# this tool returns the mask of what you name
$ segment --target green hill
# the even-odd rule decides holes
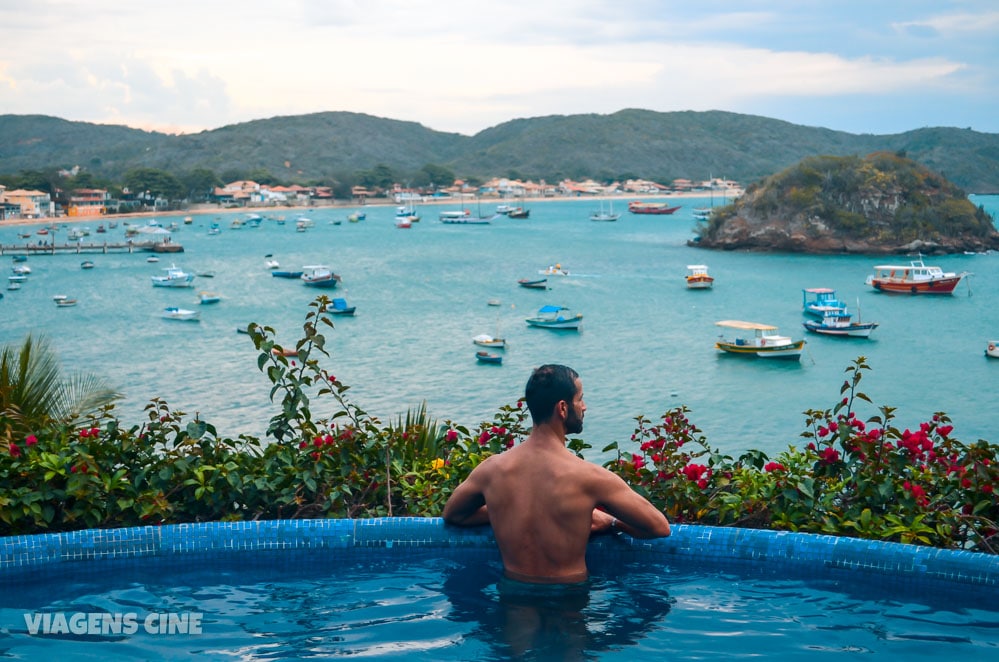
[[[893,135],[859,135],[799,125],[762,117],[717,111],[664,113],[629,108],[609,115],[551,116],[512,120],[470,136],[435,131],[419,124],[342,111],[256,120],[189,135],[174,135],[39,116],[0,115],[0,174],[80,166],[98,177],[119,181],[124,172],[137,167],[161,169],[178,174],[204,168],[221,175],[264,172],[287,184],[342,180],[378,167],[387,168],[396,182],[415,180],[420,169],[429,164],[446,168],[461,178],[515,177],[554,182],[566,177],[608,180],[639,177],[667,183],[675,178],[704,179],[711,175],[747,182],[772,174],[813,155],[861,156],[877,151],[899,152],[940,173],[970,193],[999,192],[999,135],[954,128],[926,128]]]

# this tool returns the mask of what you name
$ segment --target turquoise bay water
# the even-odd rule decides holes
[[[344,277],[336,293],[358,307],[356,318],[337,318],[328,343],[332,356],[323,363],[351,388],[350,397],[364,409],[386,421],[425,401],[432,416],[471,425],[490,418],[499,406],[517,401],[532,367],[549,362],[567,363],[581,372],[588,406],[583,436],[593,447],[592,460],[608,442],[628,440],[638,414],[656,418],[669,407],[685,404],[714,447],[733,454],[754,447],[773,454],[800,441],[805,409],[832,407],[850,360],[864,354],[873,368],[861,385],[876,404],[896,407],[900,427],[914,427],[940,410],[952,416],[960,440],[996,439],[999,415],[992,399],[999,362],[983,358],[986,343],[999,337],[999,255],[958,255],[926,259],[948,270],[975,273],[952,297],[909,297],[878,294],[863,283],[874,265],[909,260],[871,256],[809,256],[714,252],[687,247],[695,223],[690,211],[709,200],[688,199],[673,217],[623,215],[617,223],[593,223],[587,217],[598,203],[580,200],[533,203],[529,220],[499,218],[490,226],[442,225],[435,218],[443,206],[420,206],[423,220],[407,231],[395,228],[392,207],[368,207],[366,222],[347,223],[348,208],[312,210],[315,227],[304,234],[295,232],[293,211],[282,210],[287,225],[266,221],[258,228],[229,229],[234,214],[201,214],[174,236],[186,252],[147,264],[147,254],[87,255],[97,267],[81,271],[78,255],[29,257],[32,273],[21,291],[6,291],[0,306],[0,342],[19,342],[27,332],[44,332],[52,341],[67,369],[99,372],[128,396],[119,408],[125,422],[139,422],[143,406],[154,396],[215,424],[223,435],[262,434],[277,407],[268,401],[269,381],[258,371],[252,342],[234,329],[253,321],[276,327],[281,343],[293,345],[316,290],[269,275],[264,256],[271,253],[284,270],[324,262]],[[866,319],[882,323],[869,341],[811,336],[800,363],[771,362],[720,355],[713,347],[719,319],[742,319],[776,324],[796,338],[802,337],[801,288],[831,286]],[[544,304],[562,304],[586,316],[581,334],[527,328],[523,320]],[[153,289],[149,278],[173,262],[188,271],[214,271],[215,278],[196,278],[194,290]],[[502,366],[478,365],[471,337],[481,332],[504,336],[509,344]],[[717,282],[713,291],[688,291],[682,278],[689,263],[707,263]],[[559,262],[571,275],[549,278],[550,291],[525,290],[515,282]],[[203,315],[198,324],[161,319],[166,306],[197,308]],[[213,290],[223,297],[217,306],[198,306],[197,291]],[[20,228],[0,226],[0,244],[18,243]],[[999,211],[999,195],[972,198],[994,215]],[[79,299],[77,307],[59,309],[51,299],[58,293]],[[122,225],[105,235],[110,242],[123,239]],[[207,226],[218,218],[223,231],[209,237]],[[877,412],[865,405],[858,409],[863,419]]]

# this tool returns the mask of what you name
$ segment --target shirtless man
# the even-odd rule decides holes
[[[532,431],[523,443],[505,452],[485,459],[455,490],[444,507],[443,518],[448,524],[467,526],[491,524],[502,557],[506,577],[520,582],[569,584],[587,581],[586,548],[590,533],[622,531],[640,539],[669,536],[671,530],[666,516],[633,490],[620,477],[602,467],[580,459],[566,448],[566,435],[582,432],[585,407],[581,380],[573,369],[559,365],[546,365],[534,370],[526,386],[525,400],[533,419]]]

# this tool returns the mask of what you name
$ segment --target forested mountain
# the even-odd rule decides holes
[[[99,178],[117,180],[131,168],[157,168],[177,174],[205,168],[224,178],[228,175],[268,173],[276,182],[305,184],[356,179],[357,173],[379,168],[401,183],[416,179],[427,164],[444,167],[459,177],[474,180],[498,176],[554,182],[564,178],[610,180],[638,177],[668,183],[676,178],[707,179],[711,174],[747,183],[782,170],[811,155],[862,156],[881,150],[902,154],[945,176],[969,193],[999,192],[999,135],[954,128],[924,128],[893,135],[859,135],[722,111],[665,113],[630,109],[607,115],[584,114],[511,120],[471,136],[435,131],[419,124],[345,112],[331,112],[257,120],[189,135],[171,135],[128,128],[71,121],[45,116],[0,115],[0,175],[78,166]]]

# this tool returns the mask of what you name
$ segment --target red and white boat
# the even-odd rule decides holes
[[[636,214],[663,215],[670,215],[677,211],[681,206],[671,206],[667,203],[653,203],[637,201],[633,201],[629,203],[628,209],[631,213]]]
[[[874,267],[874,273],[867,278],[867,284],[879,291],[894,293],[917,294],[951,294],[965,277],[971,274],[967,273],[944,272],[939,266],[926,266],[921,258],[910,262],[909,265],[882,265]]]

